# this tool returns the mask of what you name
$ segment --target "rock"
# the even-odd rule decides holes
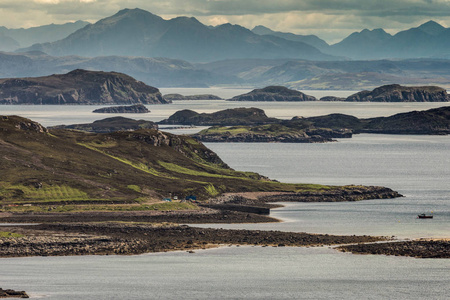
[[[448,102],[450,99],[445,89],[435,86],[421,86],[413,87],[403,86],[396,84],[391,85],[385,85],[377,88],[372,91],[361,91],[346,98],[345,101],[366,102],[364,101],[371,102]]]
[[[2,290],[4,289],[0,288],[0,298],[29,298],[28,294],[24,291],[17,291],[10,289]]]
[[[167,94],[163,96],[165,98],[164,99],[173,101],[182,100],[223,100],[222,98],[215,95],[209,94],[192,95],[186,96],[179,94]]]
[[[318,100],[315,97],[307,95],[301,92],[296,90],[292,90],[282,86],[269,86],[262,89],[256,89],[246,94],[240,95],[234,97],[229,101],[314,101]]]
[[[124,106],[119,106],[107,107],[94,110],[93,113],[147,113],[151,112],[147,109],[147,107],[142,104],[136,104],[138,105]]]

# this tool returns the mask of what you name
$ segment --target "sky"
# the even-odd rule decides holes
[[[9,28],[26,28],[54,23],[59,24],[80,20],[88,21],[92,23],[109,16],[124,8],[140,8],[167,19],[179,16],[195,17],[206,25],[217,25],[225,23],[239,24],[250,29],[257,25],[263,25],[277,31],[290,32],[298,34],[314,34],[330,43],[335,43],[352,33],[366,28],[370,29],[381,28],[392,34],[402,30],[417,26],[430,20],[435,21],[446,27],[450,27],[450,0],[132,0],[128,1],[112,0],[0,0],[0,26],[5,26]]]

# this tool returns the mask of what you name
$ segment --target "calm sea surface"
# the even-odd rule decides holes
[[[62,299],[412,299],[447,299],[450,292],[450,260],[416,259],[412,258],[345,254],[326,247],[320,248],[225,247],[191,253],[179,252],[124,256],[46,257],[0,259],[0,287],[26,290],[35,298]],[[277,224],[260,224],[220,225],[221,228],[254,228],[312,232],[316,233],[394,235],[400,238],[435,237],[450,237],[450,136],[416,136],[372,135],[366,134],[325,144],[207,144],[230,166],[239,170],[254,171],[284,182],[299,182],[337,185],[350,184],[382,185],[401,192],[406,197],[389,200],[373,200],[350,203],[327,203],[291,204],[272,212],[272,216],[286,220]],[[396,113],[450,105],[446,103],[270,103],[211,101],[180,101],[173,104],[148,106],[152,113],[131,117],[156,121],[166,118],[179,109],[191,109],[201,112],[211,112],[232,107],[258,107],[264,109],[269,116],[283,118],[320,115],[337,112],[363,117],[388,116]],[[18,114],[40,122],[47,126],[88,122],[110,116],[90,113],[97,106],[0,106],[0,114]],[[209,93],[227,98],[249,91],[244,89],[162,89],[162,93],[200,94]],[[353,92],[306,91],[317,97],[328,95],[345,96]],[[417,220],[416,215],[424,212],[434,212],[435,218],[431,220]],[[185,130],[174,130],[178,133],[190,132]]]

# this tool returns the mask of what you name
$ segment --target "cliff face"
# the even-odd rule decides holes
[[[450,100],[445,89],[434,86],[410,87],[395,84],[391,85],[380,86],[372,91],[362,91],[348,97],[345,101],[349,101],[362,102],[366,101],[379,102],[446,102]]]
[[[162,104],[171,102],[164,99],[158,89],[144,84],[127,75],[113,72],[99,72],[82,70],[78,69],[66,74],[31,78],[0,79],[0,104]]]
[[[256,89],[246,94],[241,95],[233,97],[230,101],[314,101],[318,100],[315,97],[307,95],[299,91],[289,89],[285,87],[279,86],[269,86],[262,89]]]

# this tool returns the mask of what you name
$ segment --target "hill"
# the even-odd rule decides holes
[[[97,134],[58,129],[47,130],[39,124],[28,119],[15,116],[1,116],[0,121],[0,153],[2,160],[0,171],[2,178],[0,185],[0,201],[2,205],[31,203],[40,204],[56,203],[77,204],[88,203],[93,204],[134,203],[139,207],[142,202],[159,200],[172,194],[180,197],[193,194],[201,198],[213,196],[225,191],[276,190],[283,187],[265,180],[257,174],[238,172],[231,169],[212,151],[189,137],[178,136],[149,129],[130,132],[126,131],[103,134]]]
[[[94,24],[88,25],[61,40],[50,43],[37,44],[20,51],[42,51],[52,55],[63,56],[68,55],[97,56],[120,55],[125,56],[166,57],[201,62],[234,58],[280,58],[284,57],[319,60],[331,59],[332,56],[324,54],[317,49],[302,42],[291,41],[273,36],[260,36],[243,27],[237,25],[225,24],[215,27],[206,26],[194,18],[182,17],[166,20],[145,10],[137,9],[124,9],[112,16],[98,21]]]
[[[157,88],[152,87],[140,82],[129,76],[124,74],[112,72],[100,72],[81,70],[77,69],[66,74],[31,78],[18,78],[0,79],[0,104],[134,104],[138,103],[145,104],[158,104],[169,103],[162,96]]]
[[[375,102],[448,102],[450,99],[445,89],[434,86],[421,86],[413,87],[403,86],[395,84],[378,87],[372,91],[362,91],[347,97],[345,101],[350,101],[362,102],[366,101]]]

